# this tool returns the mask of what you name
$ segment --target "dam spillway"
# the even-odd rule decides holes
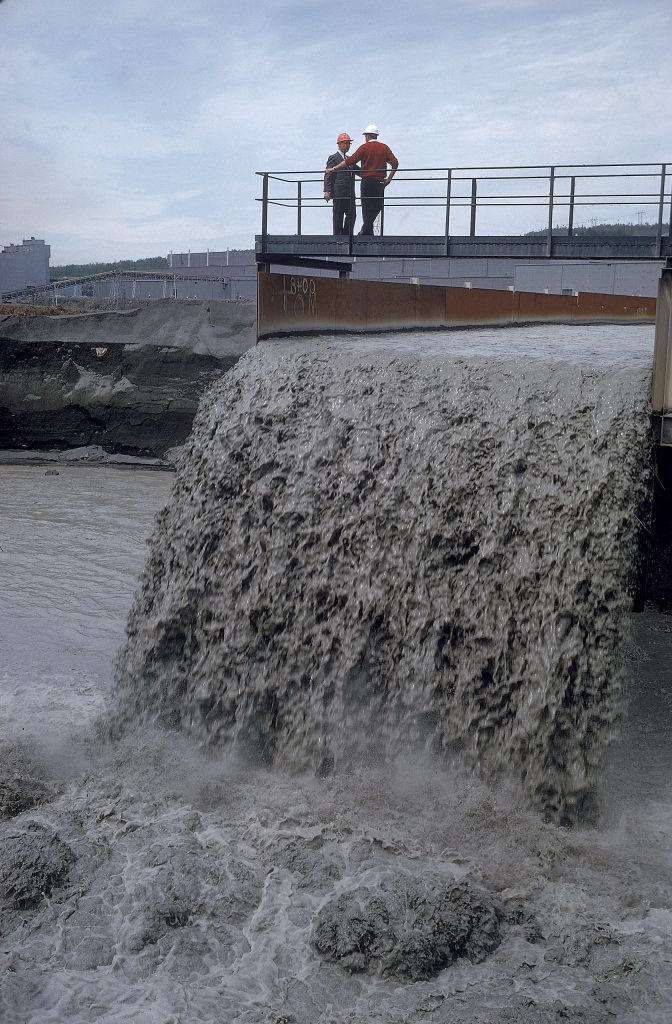
[[[207,394],[180,462],[172,501],[161,517],[130,619],[118,672],[120,720],[154,719],[192,734],[208,745],[232,744],[267,763],[326,774],[361,758],[377,762],[410,747],[426,748],[444,758],[460,757],[490,776],[514,775],[532,803],[556,821],[573,820],[591,807],[601,761],[620,711],[625,616],[632,603],[641,507],[646,502],[649,440],[650,330],[625,325],[620,331],[641,332],[642,351],[624,366],[612,333],[558,326],[521,329],[498,350],[496,331],[341,340],[323,338],[266,343],[249,353]]]

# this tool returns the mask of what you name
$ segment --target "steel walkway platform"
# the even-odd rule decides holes
[[[554,235],[550,240],[546,237],[514,236],[467,236],[446,238],[439,236],[362,236],[288,235],[270,235],[255,235],[255,249],[258,255],[274,254],[280,256],[352,258],[366,257],[501,258],[521,258],[535,260],[664,260],[672,255],[672,237],[651,235],[560,236]]]

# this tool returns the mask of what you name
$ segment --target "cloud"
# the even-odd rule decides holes
[[[365,123],[375,121],[405,167],[635,161],[670,157],[668,117],[662,98],[672,90],[672,70],[667,53],[672,17],[667,0],[640,0],[635,17],[625,0],[566,1],[560,9],[552,0],[415,1],[412,9],[392,0],[383,9],[373,0],[343,0],[336,8],[323,0],[263,0],[251,6],[228,0],[117,0],[113,8],[76,0],[57,6],[50,0],[4,4],[0,17],[5,62],[0,73],[0,116],[3,126],[0,242],[39,233],[52,242],[55,261],[91,259],[153,254],[159,245],[168,249],[250,246],[260,223],[258,170],[320,170],[341,129],[358,138]]]

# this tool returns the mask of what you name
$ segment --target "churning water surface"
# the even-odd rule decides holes
[[[307,1024],[434,1022],[664,1022],[672,1002],[672,922],[670,757],[672,629],[665,615],[627,612],[642,496],[646,489],[647,395],[653,328],[592,326],[439,333],[266,344],[247,354],[205,400],[173,486],[172,474],[111,469],[0,467],[2,616],[0,828],[0,1018],[8,1024],[60,1022]],[[113,680],[113,663],[134,592],[127,637]],[[172,487],[148,554],[144,542]]]

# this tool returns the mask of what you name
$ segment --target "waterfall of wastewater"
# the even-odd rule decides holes
[[[514,776],[531,803],[557,822],[589,813],[597,770],[618,716],[641,513],[646,494],[649,439],[645,386],[633,387],[633,371],[516,356],[467,357],[373,345],[343,345],[323,340],[261,344],[208,392],[182,456],[172,499],[159,521],[129,620],[127,641],[117,663],[118,721],[157,720],[214,746],[232,744],[274,765],[328,774],[355,760],[379,762],[401,750],[424,747],[448,759],[459,758],[488,777]]]

